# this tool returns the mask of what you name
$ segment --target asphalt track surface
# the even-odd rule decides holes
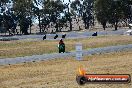
[[[31,39],[36,40],[43,40],[43,36],[45,35],[41,35],[37,34],[39,35],[17,35],[8,37],[4,37],[0,36],[0,40],[4,39],[17,40],[23,40],[29,39],[33,40]],[[76,31],[74,32],[65,33],[67,34],[66,37],[68,39],[84,38],[86,38],[91,37],[94,32],[85,31],[79,32]],[[127,29],[122,29],[115,31],[109,30],[111,31],[100,31],[99,30],[98,35],[123,35],[124,33]],[[60,40],[62,36],[63,33],[56,33],[58,34],[58,38],[56,39],[54,39],[54,36],[57,34],[47,34],[47,36],[46,40]]]
[[[41,61],[52,59],[61,58],[65,58],[71,56],[76,56],[76,52],[74,50],[73,52],[61,53],[46,54],[40,55],[27,56],[23,57],[9,58],[4,58],[2,59],[1,57],[0,61],[0,65],[4,65],[15,64],[24,63],[28,62]],[[132,44],[128,44],[130,45],[125,45],[113,46],[98,48],[96,48],[88,50],[84,50],[82,51],[83,55],[84,56],[89,55],[100,54],[114,52],[118,52],[127,50],[131,50],[132,52]]]

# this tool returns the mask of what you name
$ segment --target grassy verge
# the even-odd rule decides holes
[[[59,41],[55,40],[57,41],[28,41],[24,40],[26,41],[14,41],[4,42],[0,42],[0,58],[14,57],[23,56],[36,55],[40,54],[51,53],[58,52],[58,48],[57,46]],[[98,36],[100,37],[96,37],[81,39],[66,39],[65,41],[66,47],[66,51],[74,51],[75,49],[75,45],[77,42],[81,42],[83,45],[83,49],[87,49],[101,47],[109,46],[114,45],[119,45],[132,44],[132,37],[130,36]]]
[[[68,57],[64,59],[59,59],[44,61],[42,62],[28,63],[16,65],[4,66],[0,66],[0,86],[3,88],[9,88],[13,87],[20,88],[62,88],[81,88],[76,82],[75,78],[78,73],[78,70],[77,70],[79,66],[83,66],[86,70],[88,74],[96,73],[97,74],[108,74],[106,73],[113,74],[128,74],[132,75],[132,52],[130,51],[126,51],[128,52],[123,52],[104,54],[100,55],[86,56],[83,61],[77,61],[72,57]],[[88,84],[81,87],[84,88],[119,88],[117,87],[124,88],[132,88],[132,83],[128,84]]]

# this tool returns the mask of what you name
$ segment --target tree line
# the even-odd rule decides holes
[[[57,32],[61,31],[60,29],[67,25],[68,22],[69,24],[69,31],[72,31],[72,18],[81,17],[84,23],[85,27],[85,29],[89,29],[90,26],[94,26],[94,22],[96,18],[102,25],[105,31],[106,25],[108,23],[113,24],[115,28],[115,30],[117,30],[118,24],[118,22],[122,21],[127,22],[132,20],[132,0],[77,0],[71,1],[69,0],[69,3],[64,3],[64,0],[0,0],[0,28],[9,32],[9,34],[15,34],[19,32],[16,29],[17,26],[20,26],[20,30],[21,34],[25,34],[26,35],[31,33],[31,28],[35,19],[37,19],[39,23],[38,25],[39,27],[39,31],[40,33],[45,31],[49,26],[50,23],[53,23],[55,28],[56,33]],[[28,34],[28,30],[29,28],[30,32]]]

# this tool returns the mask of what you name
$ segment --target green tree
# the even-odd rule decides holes
[[[47,0],[43,2],[43,9],[45,16],[46,14],[49,15],[50,19],[50,22],[52,22],[56,24],[55,29],[56,27],[56,31],[59,31],[59,27],[58,24],[59,18],[61,14],[62,12],[63,14],[64,6],[64,5],[62,1],[60,0]]]
[[[82,8],[81,7],[82,5],[80,0],[77,0],[73,1],[70,5],[70,6],[75,14],[75,15],[80,16]]]
[[[39,7],[34,6],[33,9],[34,16],[38,18],[39,25],[40,33],[42,32],[41,22],[41,18],[43,11],[44,10],[37,8]]]
[[[83,5],[83,11],[84,9],[83,16],[83,20],[85,24],[85,28],[87,29],[88,27],[88,30],[90,25],[94,26],[94,11],[93,7],[94,9],[93,5],[94,7],[93,3],[94,5],[94,0],[84,0]]]
[[[108,14],[110,14],[109,9],[110,11],[111,5],[111,0],[96,0],[95,5],[95,13],[97,20],[103,25],[104,31],[105,29],[107,21],[108,23],[109,18]]]
[[[0,13],[3,13],[5,10],[6,9],[2,7],[6,5],[6,3],[10,2],[8,1],[10,0],[0,0]],[[0,14],[0,27],[4,26],[3,25],[3,15]],[[6,31],[4,28],[2,31]],[[4,25],[5,25],[5,24],[4,23]]]
[[[16,14],[19,18],[19,23],[25,22],[20,20],[28,19],[28,23],[30,24],[28,24],[30,29],[30,33],[31,33],[32,19],[33,13],[33,9],[35,2],[35,0],[13,0],[12,3],[13,1],[13,6],[14,14]],[[22,29],[22,28],[21,27],[21,29]],[[25,30],[25,29],[24,28],[24,30]],[[27,30],[28,30],[28,29],[27,28]],[[26,34],[27,34],[27,33],[26,32]]]
[[[72,16],[71,12],[67,11],[69,12],[65,12],[64,15],[63,23],[64,22],[69,22],[70,28],[69,32],[70,31],[72,31],[72,17],[70,16]]]
[[[71,3],[71,7],[73,11],[74,14],[75,12],[77,17],[78,15],[80,17],[81,15],[83,22],[84,20],[85,28],[85,29],[89,29],[90,24],[91,25],[94,25],[94,18],[93,9],[93,5],[94,1],[92,0],[86,0],[82,1],[78,0],[76,0]]]
[[[0,0],[0,8],[2,8],[2,6],[3,6],[10,1],[8,0]]]
[[[40,24],[42,28],[43,33],[48,25],[49,25],[50,21],[49,17],[48,16],[44,16],[41,21],[41,24]]]
[[[106,0],[108,1],[104,0],[96,0],[95,3],[95,13],[98,21],[101,22],[101,23],[103,26],[105,30],[105,26],[107,22],[108,22],[114,25],[115,26],[115,30],[117,30],[118,24],[120,20],[126,19],[130,18],[130,9],[129,2],[130,4],[131,0],[115,0],[117,1],[113,0]]]
[[[123,11],[124,16],[123,14],[124,18],[123,16],[124,22],[128,19],[131,23],[132,19],[132,10],[131,6],[132,4],[132,0],[121,0],[121,8]]]

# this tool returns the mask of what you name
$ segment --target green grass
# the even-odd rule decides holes
[[[58,40],[54,41],[47,41],[49,40],[43,41],[33,41],[21,40],[19,41],[8,41],[0,42],[0,58],[16,57],[21,56],[40,55],[39,54],[53,53],[58,52],[58,48],[57,46],[59,41]],[[132,44],[132,37],[130,36],[99,36],[97,37],[88,38],[80,39],[67,39],[64,41],[66,45],[66,50],[67,52],[71,51],[75,51],[75,44],[79,42],[81,42],[83,45],[83,49],[88,49],[86,50],[94,48],[110,46],[121,45]]]

